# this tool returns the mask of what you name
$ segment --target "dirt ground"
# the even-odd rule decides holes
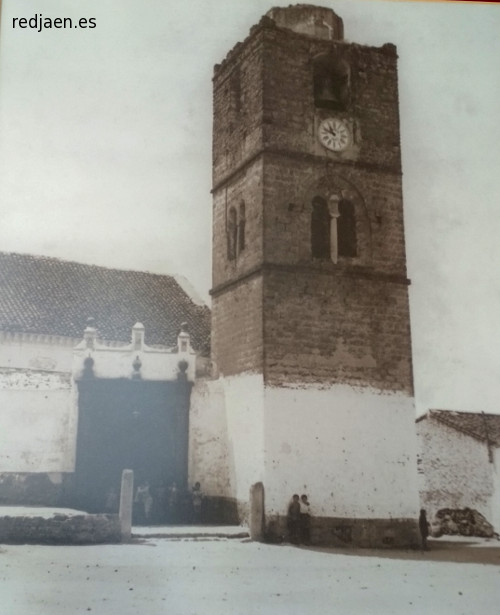
[[[248,538],[207,536],[186,539],[179,529],[179,535],[168,539],[149,536],[149,529],[128,544],[79,546],[0,545],[0,612],[4,615],[61,615],[76,614],[109,615],[116,613],[123,615],[292,615],[331,613],[346,615],[489,615],[498,611],[500,600],[500,545],[497,541],[442,539],[430,542],[431,551],[417,551],[307,548],[288,545],[267,545],[251,542]]]
[[[425,551],[420,550],[374,549],[337,549],[322,547],[311,547],[313,551],[335,553],[353,556],[372,557],[382,558],[420,561],[466,563],[500,565],[500,541],[495,539],[488,540],[483,538],[444,537],[437,539],[428,540],[429,550]]]

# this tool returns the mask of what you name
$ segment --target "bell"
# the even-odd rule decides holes
[[[339,103],[340,101],[336,92],[333,81],[330,77],[327,77],[322,80],[318,94],[317,99],[319,102],[328,103]]]

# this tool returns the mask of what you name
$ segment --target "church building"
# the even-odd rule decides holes
[[[118,486],[121,469],[133,468],[137,479],[159,488],[175,481],[184,490],[200,481],[204,495],[205,521],[250,522],[254,536],[276,541],[287,535],[287,509],[293,494],[307,494],[312,506],[312,542],[368,546],[404,546],[417,542],[418,499],[414,394],[404,229],[396,48],[391,44],[371,48],[344,40],[342,19],[328,8],[298,5],[271,9],[213,71],[213,257],[212,312],[196,301],[179,281],[167,276],[114,270],[17,255],[1,255],[4,276],[0,280],[0,403],[0,502],[73,503],[89,511],[102,511],[107,490]]]

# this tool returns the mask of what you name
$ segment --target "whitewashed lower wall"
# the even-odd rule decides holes
[[[493,495],[491,501],[491,517],[490,521],[494,527],[496,532],[500,532],[500,448],[495,448],[494,453],[493,485]]]
[[[441,508],[472,508],[477,510],[492,523],[492,500],[494,492],[495,465],[489,462],[487,444],[428,417],[417,422],[417,427],[423,475],[423,488],[420,493],[422,506],[427,510],[429,519]]]
[[[263,380],[261,375],[246,374],[212,381],[199,379],[195,384],[191,397],[190,420],[190,460],[189,469],[190,483],[199,479],[205,494],[235,498],[241,502],[248,502],[250,485],[264,479],[264,459]]]
[[[264,391],[262,374],[246,374],[223,379],[228,431],[228,438],[229,456],[233,461],[236,479],[233,494],[239,501],[248,502],[250,485],[264,480]]]
[[[74,470],[76,442],[77,412],[69,374],[30,370],[12,370],[0,369],[0,472],[43,472],[47,473],[70,472]]]
[[[331,517],[390,518],[415,518],[418,514],[418,498],[416,468],[416,443],[413,398],[400,394],[385,394],[369,389],[337,385],[327,389],[303,388],[266,388],[265,396],[266,498],[266,511],[270,513],[285,514],[292,493],[307,493],[315,515]]]
[[[189,428],[189,482],[191,486],[198,480],[201,484],[203,493],[210,496],[232,497],[234,493],[235,477],[234,459],[230,452],[228,444],[227,421],[223,386],[221,381],[198,379],[193,387],[191,395]]]
[[[251,485],[261,480],[265,487],[266,513],[285,515],[291,495],[295,493],[308,493],[316,516],[372,518],[417,518],[419,508],[416,465],[416,441],[413,398],[399,394],[384,394],[368,389],[356,389],[346,386],[337,386],[326,389],[264,387],[262,376],[250,374],[213,381],[198,381],[193,389],[190,420],[190,481],[199,480],[210,495],[223,495],[247,502]]]

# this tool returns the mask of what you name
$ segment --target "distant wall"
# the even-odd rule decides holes
[[[493,475],[494,487],[494,491],[492,499],[492,513],[490,521],[494,527],[496,532],[500,534],[500,448],[496,448],[494,451],[494,471]]]
[[[73,347],[78,341],[71,338],[21,334],[2,333],[0,335],[0,502],[6,504],[17,503],[57,505],[63,502],[74,470],[77,422],[77,407],[75,395],[71,385],[71,370]]]
[[[420,489],[421,506],[427,509],[428,518],[432,518],[436,511],[442,508],[469,508],[476,509],[492,523],[492,500],[494,493],[495,465],[489,461],[486,443],[450,427],[432,418],[427,417],[418,421],[416,425],[420,451],[420,468],[423,478]]]
[[[72,472],[74,468],[77,420],[76,400],[71,385],[71,371],[73,347],[76,339],[45,336],[1,334],[0,347],[0,472],[24,473],[28,472],[51,473]]]

